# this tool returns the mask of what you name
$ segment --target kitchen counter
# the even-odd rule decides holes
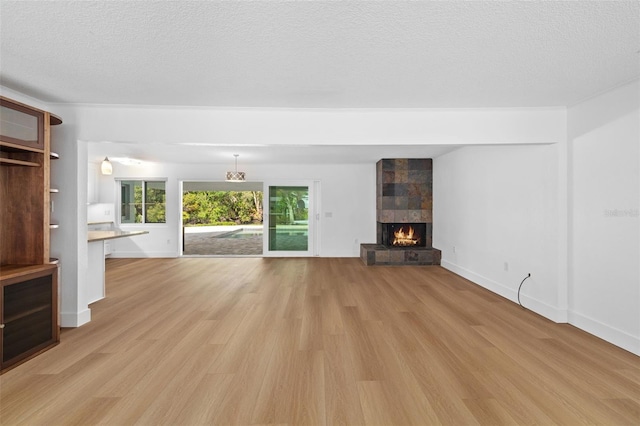
[[[129,237],[139,235],[148,234],[148,231],[125,231],[118,229],[113,230],[108,230],[88,231],[88,242],[104,241],[104,240],[120,238]]]
[[[104,230],[88,230],[88,257],[87,286],[85,296],[88,305],[102,299],[106,296],[105,287],[105,241],[113,239],[131,237],[150,233],[147,231],[124,231],[117,228],[110,227],[110,229]]]

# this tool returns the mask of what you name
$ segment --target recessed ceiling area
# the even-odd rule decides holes
[[[636,0],[604,1],[299,1],[288,2],[192,1],[1,1],[0,21],[1,84],[47,102],[72,103],[240,107],[344,108],[525,107],[570,105],[640,76],[640,3]]]
[[[242,170],[244,165],[260,164],[373,164],[382,158],[435,158],[459,147],[455,145],[293,145],[250,146],[224,147],[172,144],[147,144],[91,142],[87,144],[89,162],[101,162],[106,155],[113,157],[126,157],[154,163],[201,164],[218,164],[228,166],[229,170],[233,170],[235,160],[233,155],[238,153],[238,169]]]

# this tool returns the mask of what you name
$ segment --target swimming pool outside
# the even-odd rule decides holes
[[[226,255],[241,256],[245,255],[252,256],[263,254],[263,225],[233,225],[231,226],[210,226],[184,227],[184,245],[183,255]],[[278,247],[282,250],[307,250],[307,244],[308,228],[305,223],[286,226],[279,225],[275,236],[278,241]]]

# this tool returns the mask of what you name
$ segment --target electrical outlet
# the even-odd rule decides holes
[[[456,253],[456,246],[453,246],[452,248],[452,252],[455,253]]]
[[[504,262],[504,271],[509,271],[509,264],[508,262]]]

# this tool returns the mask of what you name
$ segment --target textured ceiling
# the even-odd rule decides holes
[[[640,1],[461,2],[457,1],[240,2],[194,1],[0,1],[0,84],[46,101],[70,103],[317,108],[513,107],[570,105],[640,76]]]

